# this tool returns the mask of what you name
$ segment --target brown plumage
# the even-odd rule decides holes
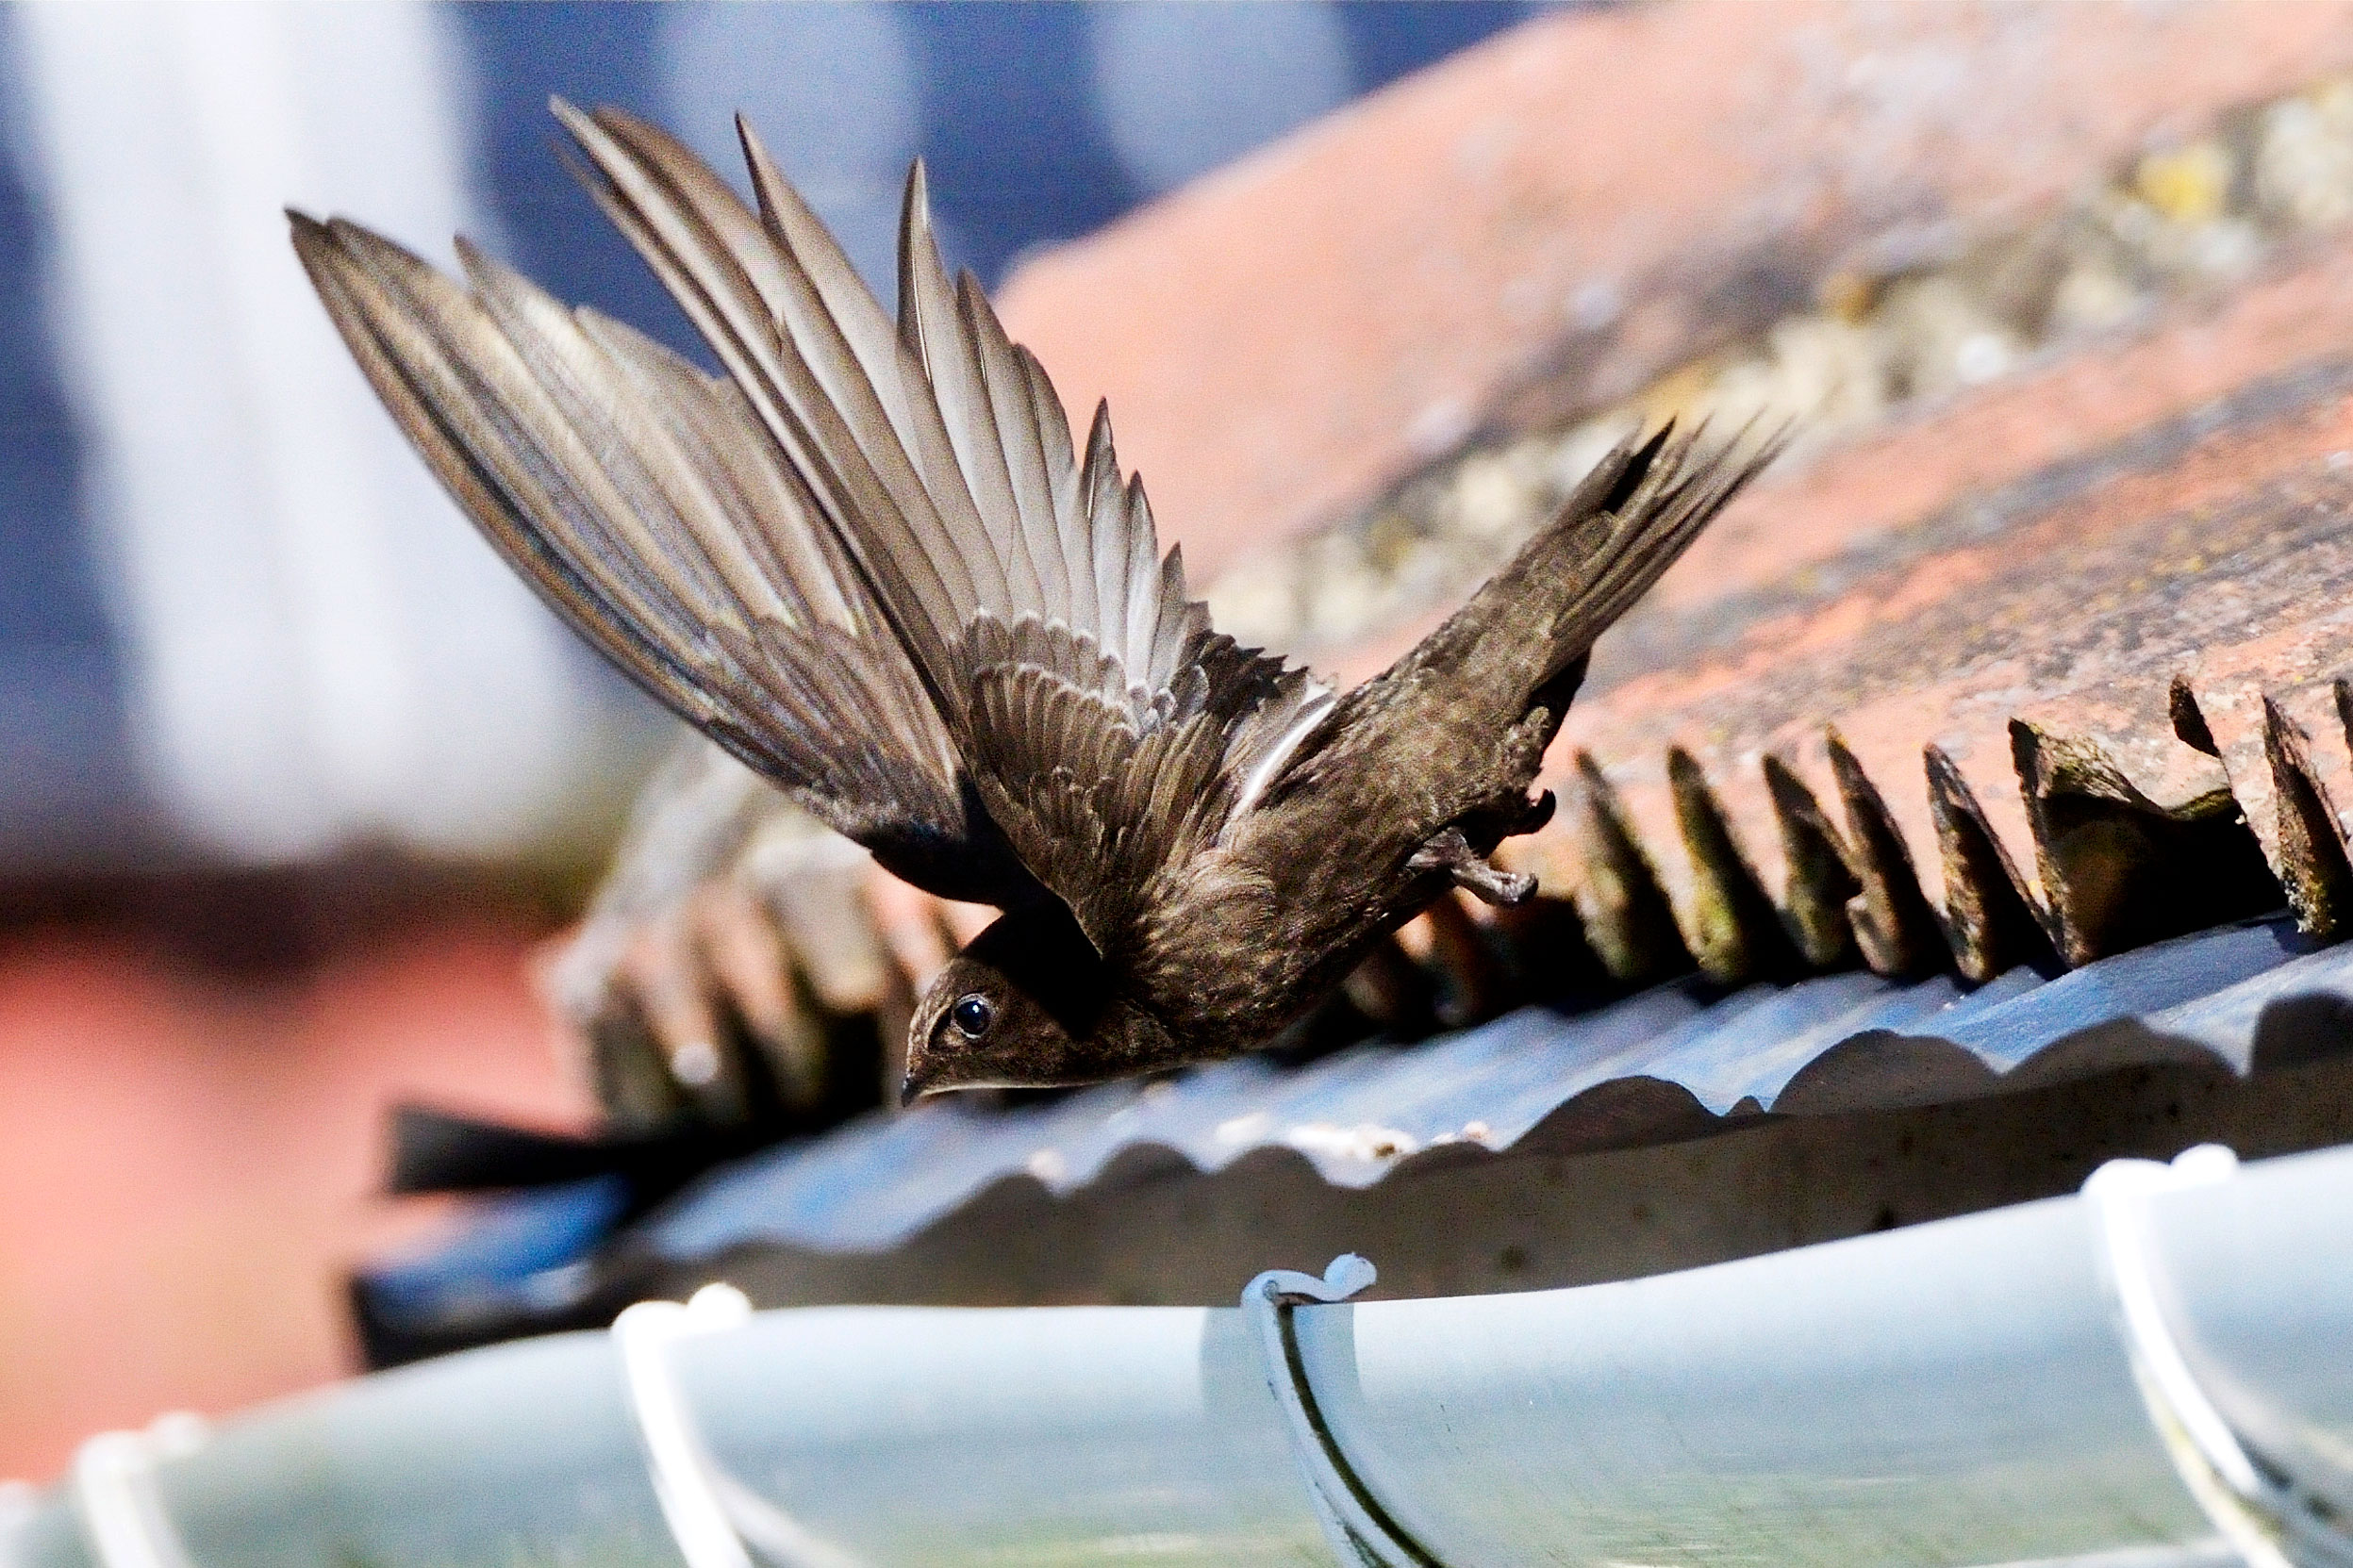
[[[1661,573],[1756,469],[1662,433],[1612,453],[1506,569],[1394,668],[1342,697],[1310,674],[1218,634],[1186,592],[1180,552],[1162,557],[1141,484],[1121,475],[1102,408],[1081,455],[1037,360],[1009,341],[969,274],[952,281],[933,242],[920,165],[907,186],[895,324],[745,126],[756,214],[673,139],[619,111],[555,108],[589,160],[594,192],[707,339],[726,371],[717,379],[595,311],[571,310],[460,242],[470,290],[359,226],[291,215],[295,246],[343,337],[396,419],[487,536],[561,613],[642,685],[917,887],[1006,911],[931,986],[914,1016],[906,1090],[1087,1081],[1234,1053],[1262,1043],[1335,985],[1374,943],[1454,884],[1504,903],[1533,890],[1485,861],[1500,838],[1539,825],[1551,800],[1528,794],[1597,637]]]

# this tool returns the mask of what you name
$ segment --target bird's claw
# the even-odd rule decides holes
[[[1454,883],[1490,905],[1505,908],[1516,907],[1533,895],[1537,880],[1533,874],[1503,871],[1483,859],[1473,858],[1469,863],[1450,867]]]
[[[1445,871],[1455,884],[1487,903],[1499,907],[1514,907],[1525,901],[1535,891],[1536,880],[1532,874],[1505,872],[1473,850],[1460,829],[1450,827],[1439,833],[1415,853],[1408,865],[1415,871]]]

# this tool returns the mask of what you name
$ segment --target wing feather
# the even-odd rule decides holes
[[[1120,571],[1126,562],[1123,550],[1115,557],[1111,553],[1122,530],[1124,501],[1111,432],[1107,404],[1100,404],[1090,432],[1081,481],[1085,502],[1084,524],[1086,552],[1073,567],[1088,578],[1092,602],[1098,607],[1087,624],[1101,643],[1108,641],[1102,631],[1115,615],[1123,615],[1126,598]]]
[[[1250,774],[1327,687],[1215,636],[1204,610],[1187,598],[1181,553],[1161,554],[1144,489],[1120,472],[1107,409],[1098,409],[1082,454],[1074,450],[1061,401],[1036,358],[1012,342],[974,281],[952,277],[937,249],[922,168],[912,171],[901,217],[900,305],[893,324],[748,128],[741,133],[760,207],[757,221],[673,140],[620,113],[560,110],[603,181],[603,200],[706,335],[794,468],[907,648],[991,815],[1032,869],[1076,909],[1109,871],[1091,829],[1083,850],[1038,828],[1047,819],[1069,824],[1079,796],[1092,814],[1151,811],[1162,800],[1185,800],[1182,831],[1106,818],[1101,832],[1128,846],[1199,845],[1238,795],[1183,783],[1234,767]],[[1272,726],[1252,715],[1275,703]],[[1090,921],[1100,943],[1118,934]]]
[[[832,535],[816,520],[815,503],[797,475],[767,455],[755,416],[732,381],[706,376],[684,359],[628,327],[592,310],[578,311],[582,325],[638,383],[648,406],[670,421],[678,453],[701,465],[712,492],[726,496],[729,515],[743,524],[736,535],[771,581],[789,585],[813,616],[864,635],[887,635],[864,592],[845,591],[853,569]],[[779,530],[754,525],[767,515],[800,519],[804,525]]]
[[[844,554],[819,521],[814,500],[734,385],[715,380],[615,322],[567,309],[519,276],[461,247],[472,293],[390,242],[351,225],[295,218],[295,243],[336,322],[388,406],[482,531],[557,610],[654,694],[903,875],[948,896],[1012,902],[1036,894],[991,820],[970,810],[953,741]]]
[[[1130,552],[1125,570],[1127,602],[1121,658],[1135,679],[1151,689],[1164,685],[1153,666],[1153,645],[1158,617],[1163,607],[1162,576],[1152,552],[1156,532],[1140,476],[1131,476],[1124,498],[1127,515],[1124,531]]]
[[[582,563],[553,551],[526,520],[594,509],[559,457],[534,448],[523,418],[492,388],[505,387],[528,401],[531,382],[511,346],[456,306],[462,291],[403,250],[343,224],[332,231],[298,215],[293,219],[296,246],[333,320],[389,411],[498,551],[547,601],[650,691],[685,710],[709,711],[705,698],[652,628],[671,619],[668,607],[638,601],[616,606],[615,593],[630,593],[632,584],[595,585]]]
[[[339,233],[339,243],[374,257],[356,284],[323,277],[321,288],[394,413],[508,558],[649,688],[773,774],[831,791],[837,826],[875,767],[873,737],[917,754],[933,795],[918,817],[969,847],[989,833],[1077,914],[1101,947],[1117,945],[1130,912],[1106,886],[1135,887],[1210,844],[1281,742],[1331,694],[1319,682],[1218,636],[1187,593],[1181,552],[1162,553],[1142,485],[1120,472],[1107,409],[1099,406],[1082,453],[1045,370],[1009,337],[971,276],[952,278],[936,248],[922,167],[912,171],[902,216],[899,311],[887,314],[749,127],[737,122],[757,210],[671,137],[618,110],[582,111],[554,106],[587,159],[592,191],[711,346],[725,373],[715,380],[618,323],[564,306],[505,270],[468,252],[471,294],[387,244]]]
[[[1025,567],[1027,591],[1007,604],[1008,611],[1052,614],[1067,593],[1068,572],[1059,557],[1059,536],[1052,487],[1041,444],[1026,375],[972,274],[966,272],[958,280],[958,315],[964,341],[971,348],[986,395],[984,425],[996,438],[991,456],[1006,475],[1008,553]],[[1057,586],[1057,597],[1048,598],[1048,572]]]
[[[1081,503],[1072,436],[1064,408],[1041,365],[1026,348],[1017,345],[1016,351],[1029,394],[1049,495],[1052,499],[1055,534],[1053,544],[1045,549],[1053,561],[1048,576],[1049,588],[1059,596],[1054,602],[1067,603],[1074,591],[1067,563],[1071,553],[1064,534],[1064,519],[1074,517]]]
[[[928,378],[959,470],[998,549],[1010,556],[1009,540],[1018,513],[1008,465],[978,360],[963,321],[956,291],[930,233],[927,190],[918,164],[903,209],[901,229],[899,338]],[[1042,599],[1044,589],[1032,567],[1031,579]]]
[[[605,207],[697,326],[824,508],[828,524],[848,543],[878,531],[916,541],[913,549],[860,554],[860,564],[870,575],[888,578],[891,594],[922,611],[902,629],[920,668],[936,679],[944,648],[924,630],[956,623],[977,596],[965,553],[928,506],[910,519],[901,515],[901,500],[874,469],[801,348],[782,335],[813,290],[795,256],[771,240],[770,232],[731,190],[682,145],[645,123],[607,110],[592,118],[557,102],[556,112],[602,178],[591,187]]]
[[[956,559],[970,586],[971,600],[956,607],[966,616],[982,604],[1008,602],[1010,593],[1001,552],[990,547],[990,528],[975,508],[934,400],[909,397],[901,376],[903,349],[878,305],[825,230],[775,169],[755,137],[744,126],[741,131],[766,232],[787,262],[777,324],[792,357],[810,368],[840,421],[839,435],[821,422],[820,437],[839,467],[854,470],[862,460],[892,502],[891,510],[863,515],[861,533],[880,537],[894,563],[903,564],[910,551]],[[893,423],[880,386],[899,390],[901,406],[910,408],[905,435]],[[844,319],[870,325],[854,342]]]

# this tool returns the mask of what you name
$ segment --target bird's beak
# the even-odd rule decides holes
[[[910,1106],[932,1087],[930,1067],[920,1043],[911,1043],[906,1062],[900,1095],[900,1103],[903,1108]]]
[[[902,1108],[911,1106],[926,1091],[911,1072],[903,1079],[899,1098]]]

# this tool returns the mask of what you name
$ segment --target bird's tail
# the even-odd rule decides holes
[[[1298,908],[1375,912],[1391,926],[1428,903],[1435,870],[1491,902],[1514,903],[1533,892],[1533,879],[1498,870],[1483,859],[1501,838],[1535,830],[1550,810],[1549,797],[1529,797],[1595,641],[1682,553],[1700,530],[1779,449],[1776,441],[1741,457],[1739,440],[1700,453],[1698,434],[1678,437],[1666,429],[1611,452],[1522,551],[1453,616],[1385,672],[1350,691],[1301,746],[1254,810],[1280,900]]]
[[[1418,861],[1426,852],[1450,853],[1466,871],[1502,836],[1533,830],[1549,807],[1526,797],[1581,679],[1593,644],[1679,557],[1699,532],[1780,449],[1778,439],[1754,449],[1738,439],[1700,452],[1700,432],[1677,437],[1669,427],[1615,449],[1572,493],[1550,520],[1457,612],[1384,673],[1346,695],[1290,759],[1257,808],[1275,817],[1288,810],[1371,822]],[[1385,867],[1385,855],[1367,850],[1358,858]]]
[[[1671,422],[1643,439],[1623,442],[1596,466],[1543,528],[1414,656],[1451,667],[1450,683],[1458,693],[1479,692],[1496,701],[1498,718],[1516,718],[1541,704],[1558,720],[1582,676],[1593,644],[1665,572],[1725,505],[1781,448],[1779,437],[1757,445],[1740,438],[1701,450],[1704,427],[1677,437]]]

